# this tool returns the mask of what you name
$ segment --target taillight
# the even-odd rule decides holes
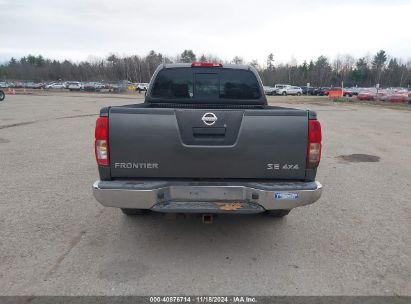
[[[224,66],[220,63],[201,62],[193,62],[191,65],[191,67],[221,67]]]
[[[108,166],[109,164],[109,155],[108,132],[108,117],[100,117],[96,120],[95,135],[95,152],[97,164],[101,166]]]
[[[307,163],[307,167],[310,168],[314,168],[318,166],[320,161],[321,155],[322,143],[321,145],[322,138],[321,125],[319,121],[315,120],[309,120],[308,136],[308,140]]]

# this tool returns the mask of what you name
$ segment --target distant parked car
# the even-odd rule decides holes
[[[343,91],[343,96],[347,97],[351,97],[355,95],[358,95],[358,92],[356,92],[353,90],[349,88],[344,88]]]
[[[32,89],[41,89],[45,87],[45,84],[43,83],[34,83],[32,87]]]
[[[10,85],[6,82],[0,82],[0,88],[8,88],[9,86]]]
[[[96,86],[101,90],[101,89],[105,89],[105,84],[98,82],[96,82]]]
[[[121,80],[123,81],[119,81],[117,84],[113,84],[112,86],[112,90],[115,92],[126,92],[128,89],[128,87],[133,85],[134,84],[127,80]]]
[[[359,93],[357,97],[358,100],[369,100],[367,101],[375,100],[376,96],[376,92],[367,90],[359,92]]]
[[[94,84],[95,83],[89,82],[85,83],[83,85],[83,90],[86,91],[96,91],[96,88]]]
[[[347,88],[344,90],[351,92],[351,93],[353,96],[357,96],[361,90],[361,88],[355,87],[350,87],[352,88]]]
[[[333,87],[324,90],[324,95],[328,96],[331,90],[332,91],[339,91],[342,96],[348,97],[352,97],[354,94],[354,92],[350,89],[345,89],[347,88],[342,89],[341,87]]]
[[[51,83],[47,85],[44,87],[47,89],[64,89],[65,87],[63,83]]]
[[[147,83],[138,83],[136,87],[136,90],[145,91],[147,91],[149,84]]]
[[[89,83],[85,83],[83,86],[84,91],[94,92],[98,92],[99,91],[103,88],[104,88],[104,85],[94,82],[87,82]]]
[[[330,91],[337,91],[342,89],[337,87],[336,87],[332,87],[324,90],[324,94],[325,96],[329,96]]]
[[[82,88],[82,84],[79,82],[68,82],[67,85],[67,89],[69,89],[71,91],[80,91]]]
[[[267,95],[275,95],[276,88],[269,86],[263,86],[264,92]]]
[[[45,86],[44,85],[43,83],[27,82],[23,84],[24,89],[25,88],[32,89],[39,89]]]
[[[328,87],[318,87],[320,88],[316,88],[314,91],[314,95],[321,96],[325,96],[327,91],[328,91],[332,88]]]
[[[24,88],[30,88],[28,89],[34,88],[32,87],[36,84],[33,82],[27,82],[23,83],[23,85]]]
[[[307,94],[310,95],[315,95],[315,92],[316,88],[314,87],[301,86],[302,92],[302,94],[307,95]]]
[[[280,89],[287,88],[285,87],[289,87],[292,85],[286,84],[275,84],[274,88],[275,88],[276,91]]]
[[[388,101],[398,103],[404,103],[408,101],[410,93],[409,95],[408,90],[399,90],[395,92],[388,97]]]
[[[281,95],[302,95],[302,89],[300,87],[292,86],[288,86],[281,89],[277,89],[276,91],[276,94]]]

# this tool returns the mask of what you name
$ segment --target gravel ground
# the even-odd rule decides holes
[[[411,111],[351,103],[333,103],[324,98],[294,98],[274,97],[269,100],[276,104],[316,110],[323,126],[324,150],[317,178],[324,186],[323,197],[313,205],[295,209],[284,219],[276,220],[262,215],[244,216],[219,216],[212,225],[204,225],[195,217],[173,219],[156,214],[130,219],[116,209],[102,207],[92,196],[91,185],[98,178],[93,149],[94,123],[101,106],[134,103],[143,96],[116,96],[92,94],[49,94],[45,96],[7,96],[0,108],[0,295],[174,295],[178,294],[233,295],[411,295],[411,186]]]

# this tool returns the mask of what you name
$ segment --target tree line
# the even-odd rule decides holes
[[[22,80],[40,82],[61,80],[98,81],[115,82],[121,80],[128,80],[132,82],[148,82],[159,64],[164,63],[191,62],[196,61],[244,64],[245,63],[252,65],[257,69],[265,85],[272,85],[276,83],[285,83],[293,85],[304,85],[309,83],[313,86],[339,86],[343,80],[345,86],[371,87],[377,85],[389,87],[408,87],[411,83],[411,61],[405,62],[401,59],[389,56],[383,49],[372,56],[365,56],[357,59],[350,55],[340,55],[332,60],[322,55],[315,60],[305,61],[299,64],[296,60],[286,63],[276,62],[274,54],[269,54],[265,62],[261,65],[256,59],[246,63],[239,55],[229,61],[210,55],[197,56],[192,50],[184,50],[181,54],[171,57],[152,51],[144,56],[133,55],[121,57],[113,54],[105,58],[95,58],[77,63],[66,60],[61,61],[44,58],[41,54],[37,56],[31,55],[25,56],[19,59],[13,58],[5,64],[0,65],[0,80]]]

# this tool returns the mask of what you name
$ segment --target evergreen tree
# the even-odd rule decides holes
[[[196,61],[196,56],[192,50],[184,50],[181,54],[181,62],[189,63],[192,62]]]
[[[374,71],[375,81],[376,83],[380,83],[381,79],[381,77],[385,64],[387,60],[387,56],[384,50],[380,50],[374,57],[372,62],[372,66]]]
[[[274,58],[273,53],[270,53],[267,58],[267,69],[269,70],[273,70],[274,68]]]

